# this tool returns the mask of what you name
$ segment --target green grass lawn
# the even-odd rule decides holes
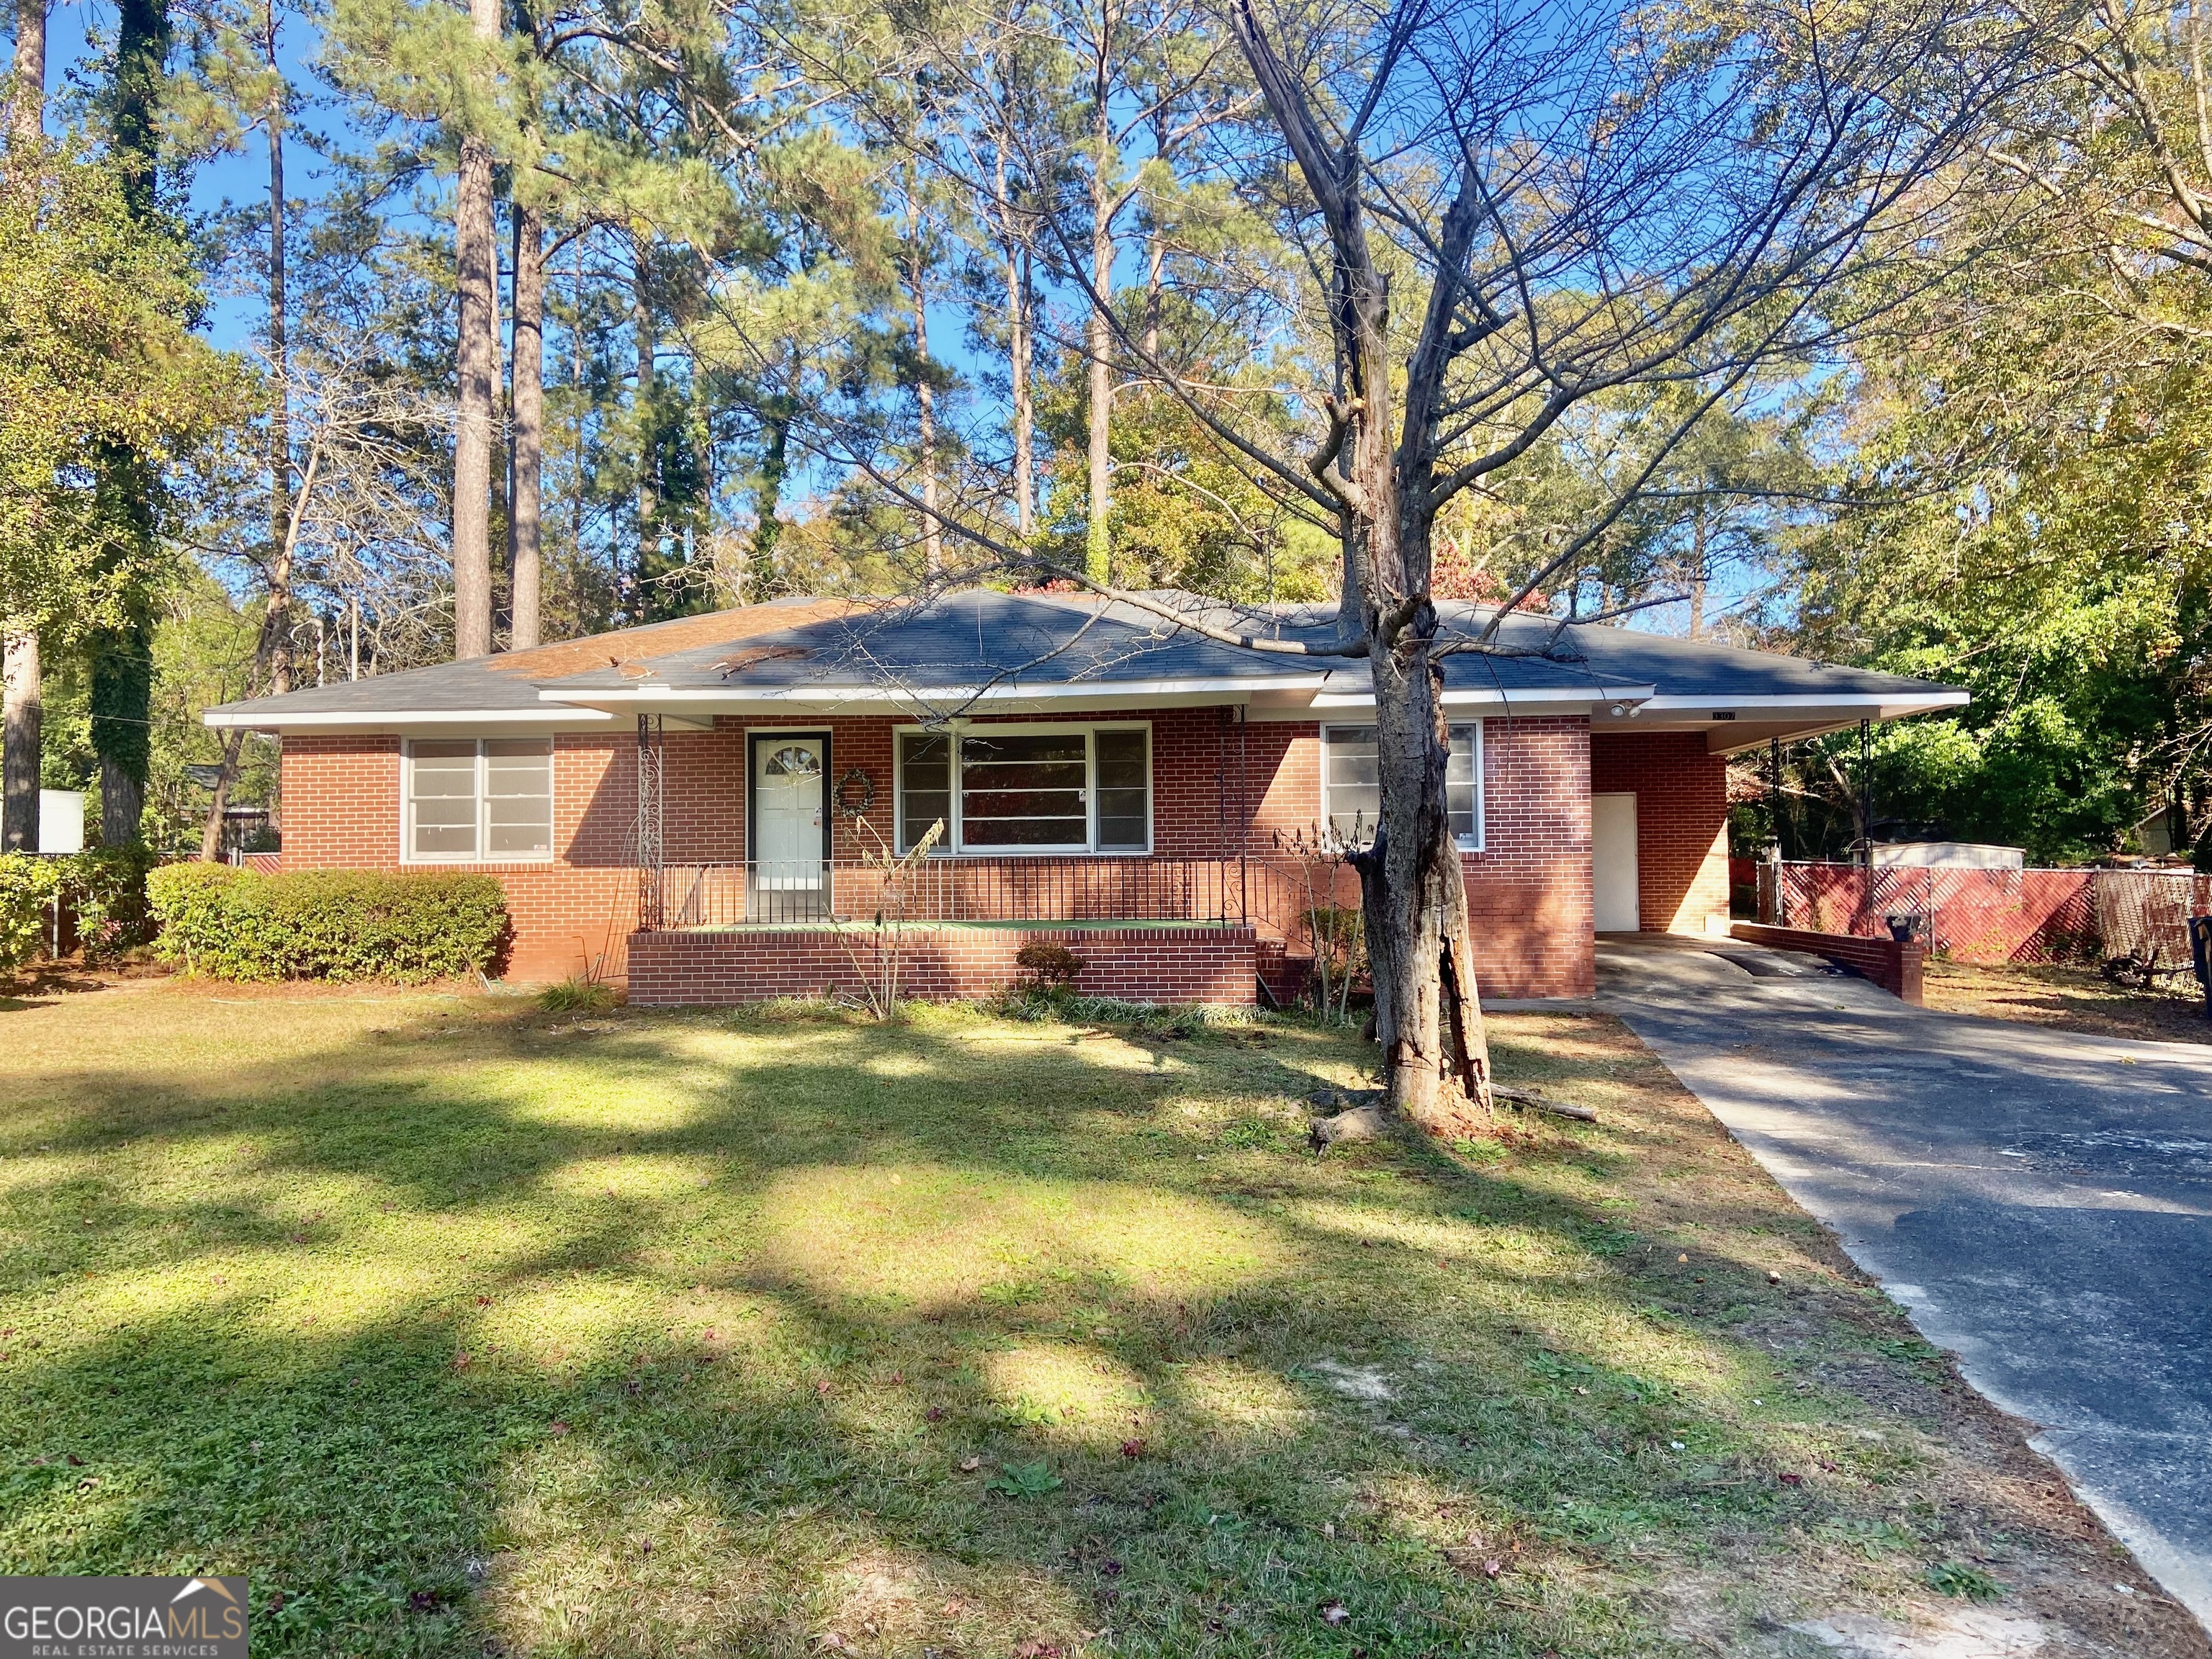
[[[1286,1023],[1172,1032],[1031,1024],[937,1008],[888,1028],[824,1009],[574,1019],[500,999],[234,990],[155,981],[0,1005],[0,1565],[13,1572],[242,1571],[252,1577],[256,1654],[1525,1655],[1799,1652],[1787,1622],[1843,1607],[1895,1615],[1966,1606],[1930,1586],[1986,1590],[2150,1652],[2196,1652],[2147,1592],[2116,1612],[2083,1600],[2077,1577],[2148,1583],[1639,1047],[1597,1016],[1518,1016],[1498,1023],[1501,1066],[1601,1109],[1599,1127],[1547,1121],[1458,1151],[1395,1143],[1308,1152],[1301,1096],[1364,1080],[1373,1052],[1340,1033]]]

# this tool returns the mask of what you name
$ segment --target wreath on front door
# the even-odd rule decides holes
[[[856,767],[848,770],[838,779],[834,795],[835,809],[840,816],[853,819],[863,818],[874,805],[876,791],[872,778],[863,769]]]

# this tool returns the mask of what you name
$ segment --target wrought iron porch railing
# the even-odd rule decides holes
[[[1257,858],[962,856],[928,859],[899,875],[848,859],[668,863],[642,875],[641,926],[646,929],[717,929],[871,921],[879,914],[914,922],[1169,922],[1251,925],[1278,939],[1303,934],[1309,901],[1298,871]]]

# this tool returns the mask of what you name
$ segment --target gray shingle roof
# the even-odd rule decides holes
[[[1209,682],[1233,696],[1236,685],[1330,679],[1333,689],[1364,690],[1367,672],[1356,659],[1276,653],[1218,643],[1134,606],[1061,595],[968,590],[926,605],[839,605],[798,601],[618,631],[521,656],[446,664],[211,710],[224,723],[280,725],[298,715],[364,720],[411,712],[548,711],[541,690],[561,698],[636,690],[775,693],[809,688],[896,690],[973,686],[987,680],[1005,690],[1067,685],[1158,687],[1163,681]],[[1956,698],[1934,683],[1603,625],[1568,629],[1548,655],[1460,653],[1446,660],[1449,689],[1561,694],[1650,686],[1662,697],[1716,702],[1776,696],[1910,702]],[[1232,613],[1208,607],[1206,617],[1251,634],[1320,644],[1334,626],[1327,611],[1286,606]],[[1540,617],[1516,615],[1499,631],[1504,645],[1531,653],[1552,637],[1555,623]],[[1473,634],[1490,614],[1469,605],[1443,605],[1448,630]]]

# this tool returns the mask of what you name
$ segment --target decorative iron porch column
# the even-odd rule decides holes
[[[641,714],[637,719],[636,814],[635,837],[639,890],[637,927],[641,931],[658,931],[664,924],[663,892],[665,804],[665,750],[662,715]]]

